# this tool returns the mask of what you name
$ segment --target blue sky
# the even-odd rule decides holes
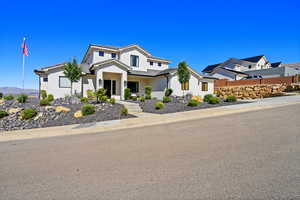
[[[57,64],[75,57],[80,61],[89,43],[98,44],[122,46],[135,43],[150,51],[155,56],[162,57],[172,60],[172,66],[183,60],[187,61],[196,70],[201,71],[205,66],[223,61],[231,57],[241,58],[251,56],[265,54],[271,62],[282,61],[287,63],[300,61],[300,18],[299,11],[300,5],[299,1],[262,1],[223,0],[197,1],[184,0],[178,1],[174,0],[122,1],[95,0],[87,1],[25,1],[2,1],[0,8],[0,86],[16,86],[21,87],[22,65],[21,43],[24,35],[28,38],[29,55],[26,59],[26,77],[25,84],[26,88],[38,88],[38,80],[33,70],[42,66]]]

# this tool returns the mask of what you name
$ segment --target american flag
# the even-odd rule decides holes
[[[28,50],[26,44],[26,40],[24,37],[23,42],[21,48],[22,48],[22,52],[24,56],[28,56]]]

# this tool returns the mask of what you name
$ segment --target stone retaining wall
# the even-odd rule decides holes
[[[300,88],[299,84],[293,84],[289,86],[285,84],[269,84],[267,85],[250,85],[238,86],[220,87],[216,87],[215,90],[215,94],[222,98],[226,98],[228,96],[233,95],[237,97],[239,99],[253,99],[269,97],[277,96],[281,96],[286,89],[289,89],[286,87],[292,87],[296,90]]]

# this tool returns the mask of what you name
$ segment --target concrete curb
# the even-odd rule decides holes
[[[254,105],[255,103],[243,107],[242,105],[246,105],[247,104],[242,104],[230,106],[212,108],[208,109],[190,111],[174,113],[161,115],[157,114],[153,114],[143,113],[137,114],[139,118],[134,118],[101,122],[88,124],[79,124],[55,127],[33,129],[12,131],[0,133],[0,142],[12,141],[16,140],[35,139],[47,138],[52,137],[85,134],[97,133],[109,131],[133,128],[150,126],[184,121],[201,119],[227,115],[259,110],[287,106],[291,105],[300,104],[300,102],[287,102],[289,103],[284,103],[269,105]]]

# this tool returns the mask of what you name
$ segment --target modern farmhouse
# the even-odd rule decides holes
[[[214,89],[214,77],[206,76],[198,73],[190,67],[191,77],[188,83],[182,84],[178,81],[177,72],[177,68],[169,68],[170,61],[165,59],[152,56],[149,52],[137,45],[131,45],[123,47],[119,47],[98,45],[89,45],[87,50],[80,65],[83,73],[80,80],[73,84],[73,89],[72,93],[78,94],[83,96],[87,96],[87,90],[96,90],[100,88],[106,88],[108,97],[113,97],[122,100],[124,97],[124,89],[129,87],[133,94],[140,96],[144,96],[144,87],[148,85],[152,86],[153,90],[152,96],[160,99],[164,96],[164,92],[167,87],[173,89],[173,95],[180,96],[189,93],[195,96],[203,96],[206,94],[212,94]],[[71,94],[70,89],[71,84],[68,78],[64,74],[64,63],[51,66],[45,67],[34,71],[39,77],[39,82],[40,90],[45,90],[49,93],[53,94],[56,99]]]

